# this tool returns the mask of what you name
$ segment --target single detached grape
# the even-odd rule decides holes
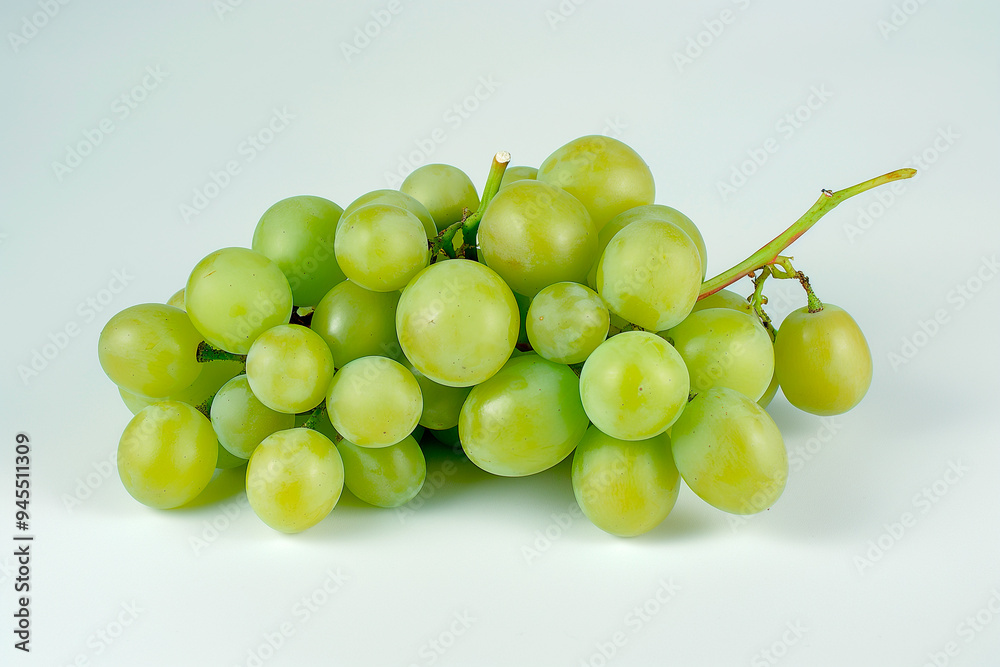
[[[404,289],[396,310],[396,328],[400,345],[408,360],[425,376],[445,386],[471,386],[486,380],[499,370],[510,356],[517,341],[520,320],[517,303],[509,287],[493,270],[480,263],[462,259],[455,259],[435,263],[422,271]]]
[[[197,348],[203,339],[183,310],[164,304],[148,303],[129,307],[112,317],[101,332],[98,344],[99,361],[104,371],[112,381],[122,389],[151,398],[165,397],[183,390],[195,382],[202,370],[202,365],[197,360]]]
[[[672,223],[654,220],[637,221],[625,227],[612,238],[599,261],[596,277],[598,291],[612,312],[648,330],[661,331],[680,323],[691,311],[697,299],[701,285],[702,267],[697,248],[688,235]]]
[[[275,432],[293,428],[296,415],[275,411],[263,404],[252,391],[246,375],[239,375],[226,383],[219,391],[212,403],[210,414],[212,424],[220,443],[228,452],[241,459],[249,459],[253,452],[263,439]]]
[[[871,384],[873,367],[869,346],[859,326],[847,312],[835,305],[824,303],[821,311],[810,313],[806,306],[789,314],[783,321],[774,343],[776,375],[783,394],[791,404],[804,411],[819,415],[837,415],[848,411],[860,402]]]
[[[602,432],[595,426],[590,426],[575,450],[572,467],[572,481],[575,497],[584,514],[599,528],[614,535],[627,537],[636,536],[647,532],[659,525],[673,509],[680,490],[680,478],[672,456],[670,439],[665,433],[647,440],[627,441],[616,439]]]
[[[588,420],[580,400],[579,379],[568,366],[551,362],[533,353],[511,358],[494,376],[473,388],[462,408],[459,423],[459,435],[463,447],[470,460],[485,471],[501,476],[525,476],[548,469],[563,460],[574,448],[587,429]]]
[[[384,447],[399,442],[414,430],[422,413],[422,396],[418,382],[410,372],[398,362],[385,357],[372,356],[356,359],[338,370],[329,386],[326,406],[331,423],[342,436],[356,445],[364,447]]]
[[[533,296],[545,286],[562,281],[584,282],[589,269],[597,259],[597,232],[585,207],[575,198],[557,187],[534,180],[521,180],[511,184],[496,195],[484,214],[478,230],[478,240],[481,254],[486,264],[496,271],[516,293]]]
[[[735,389],[755,401],[763,396],[774,374],[774,353],[770,336],[755,317],[730,308],[715,308],[693,312],[679,324],[663,333],[664,337],[671,342],[684,360],[690,375],[692,392],[702,392],[714,386],[723,386]]]
[[[377,292],[366,289],[347,279],[329,291],[315,308],[309,327],[324,339],[332,352],[335,365],[342,366],[360,357],[377,355],[393,357],[401,356],[395,328],[396,307],[400,297],[400,291]]]
[[[413,197],[401,191],[389,189],[381,189],[368,192],[355,199],[344,211],[341,221],[357,209],[369,204],[384,204],[394,206],[408,211],[417,217],[421,222],[428,238],[434,238],[438,231],[433,218],[427,208],[419,201]]]
[[[603,432],[615,438],[632,441],[649,439],[666,431],[674,422],[685,408],[689,392],[689,375],[682,358],[672,346],[657,335],[649,332],[629,331],[613,336],[600,345],[588,358],[583,367],[580,378],[580,391],[583,405],[590,420]]]
[[[561,282],[544,287],[531,301],[525,321],[527,336],[533,349],[544,358],[560,363],[571,364],[582,362],[607,338],[610,325],[610,315],[606,305],[598,294],[586,286],[572,282]]]
[[[246,372],[250,387],[263,404],[275,411],[294,414],[311,410],[322,402],[334,373],[334,362],[329,348],[321,336],[308,328],[297,324],[282,324],[261,333],[254,342],[247,355]]]
[[[636,206],[653,204],[655,188],[652,174],[648,166],[636,152],[621,141],[603,135],[591,135],[574,139],[549,155],[538,168],[537,180],[564,189],[581,202],[588,210],[595,226],[599,230],[615,216]]]
[[[439,230],[463,219],[463,214],[466,209],[471,212],[475,212],[479,206],[480,200],[472,180],[461,170],[454,166],[443,164],[427,164],[417,168],[406,177],[400,187],[400,191],[413,197],[425,206],[433,218]]]
[[[246,248],[231,247],[216,251],[207,256],[196,265],[189,278],[185,290],[185,306],[192,323],[208,342],[214,346],[235,354],[246,354],[258,335],[271,327],[288,322],[292,308],[292,293],[288,282],[279,266],[262,254]]]
[[[376,448],[360,447],[346,440],[341,440],[337,445],[343,460],[345,484],[354,495],[365,502],[378,507],[390,508],[402,506],[410,501],[421,491],[426,475],[426,462],[423,452],[415,439],[410,435],[400,442],[386,447]]]
[[[281,200],[266,210],[256,226],[252,241],[252,249],[274,261],[288,280],[292,292],[294,304],[300,306],[314,306],[335,285],[345,279],[345,275],[338,265],[334,252],[335,234],[343,210],[333,202],[317,196],[299,195]]]
[[[209,420],[194,407],[178,401],[167,400],[155,403],[139,411],[126,426],[118,446],[117,465],[120,478],[129,494],[143,504],[160,509],[175,508],[190,502],[204,490],[214,474],[218,455],[218,442]]]
[[[341,496],[344,484],[344,466],[339,452],[329,438],[311,429],[296,428],[276,432],[264,439],[254,451],[247,468],[246,491],[249,504],[257,515],[271,528],[286,533],[297,533],[317,524],[331,512]]]
[[[337,260],[347,277],[357,284],[370,290],[384,292],[402,289],[415,274],[428,265],[429,256],[426,233],[420,220],[412,213],[400,207],[376,203],[359,207],[343,218],[335,243],[335,248]]]
[[[689,487],[702,499],[717,508],[735,514],[753,514],[771,507],[780,496],[785,486],[788,470],[787,454],[780,432],[768,413],[755,402],[736,391],[725,387],[715,387],[694,396],[671,430],[674,459],[678,470]]]

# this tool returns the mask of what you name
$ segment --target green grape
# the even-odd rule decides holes
[[[275,432],[264,439],[253,452],[247,468],[246,491],[251,508],[270,528],[287,533],[297,533],[317,524],[331,512],[341,496],[344,484],[344,467],[340,454],[330,439],[314,430],[302,427]]]
[[[257,335],[271,327],[288,322],[292,309],[292,294],[287,280],[278,265],[260,253],[244,248],[233,247],[219,250],[208,255],[196,265],[188,280],[185,295],[185,304],[188,315],[195,327],[209,343],[216,347],[235,354],[246,354]]]
[[[531,302],[526,321],[527,336],[533,349],[542,357],[559,363],[570,364],[582,362],[607,338],[610,325],[609,311],[599,295],[584,285],[571,282],[559,282],[543,288]]]
[[[457,425],[451,428],[440,430],[430,430],[428,431],[434,440],[446,446],[454,448],[461,448],[461,445],[459,429]]]
[[[714,308],[728,308],[753,315],[753,309],[748,299],[736,293],[726,289],[722,289],[706,297],[698,299],[692,311],[695,312],[702,310]]]
[[[422,271],[404,289],[396,310],[396,327],[400,345],[408,360],[425,376],[445,386],[471,386],[486,380],[499,370],[510,356],[517,341],[520,318],[516,301],[510,289],[494,271],[480,263],[459,258],[435,263]]]
[[[530,297],[514,292],[514,296],[518,307],[519,315],[519,330],[517,344],[528,344],[529,342],[527,335],[526,323],[527,315],[532,299]]]
[[[562,281],[583,282],[589,269],[597,259],[597,232],[587,211],[579,201],[559,188],[535,180],[520,180],[510,185],[495,196],[483,216],[478,229],[478,241],[481,255],[487,265],[498,273],[516,293],[532,296],[545,286]]]
[[[348,278],[359,285],[373,291],[386,292],[402,289],[415,274],[428,265],[429,257],[427,238],[422,224],[416,216],[405,209],[385,204],[369,204],[356,209],[344,218],[335,242],[335,249],[337,260]]]
[[[774,343],[775,373],[783,394],[792,405],[804,411],[819,415],[837,415],[848,411],[861,401],[871,384],[873,368],[870,350],[864,335],[854,319],[846,311],[827,302],[820,311],[811,314],[806,306],[794,311],[785,317]]]
[[[343,460],[345,485],[357,497],[365,502],[378,507],[391,508],[402,506],[414,498],[421,490],[426,474],[426,462],[423,452],[414,437],[408,436],[398,443],[382,448],[370,448],[360,447],[346,440],[341,440],[337,445]]]
[[[244,365],[241,361],[217,360],[201,364],[202,370],[197,379],[189,386],[165,398],[171,400],[181,401],[195,407],[210,406],[214,397],[222,386],[232,378],[244,372]],[[120,395],[128,408],[134,414],[143,408],[162,399],[153,399],[119,388]]]
[[[636,152],[621,141],[601,135],[592,135],[574,139],[549,155],[538,168],[537,179],[567,191],[582,203],[588,210],[595,226],[599,230],[615,216],[622,212],[637,206],[653,204],[655,188],[652,174],[648,166]]]
[[[671,430],[674,460],[682,478],[697,495],[716,508],[735,514],[753,514],[771,507],[781,494],[787,480],[788,462],[785,447],[779,430],[767,412],[755,402],[737,391],[726,387],[714,387],[695,396],[689,403]]]
[[[408,368],[416,379],[420,388],[423,402],[422,412],[419,421],[420,426],[441,431],[458,425],[460,411],[472,388],[468,387],[451,387],[440,384],[423,375],[419,370],[412,366]]]
[[[702,392],[714,386],[724,386],[736,390],[755,401],[763,396],[774,374],[774,353],[770,336],[755,317],[729,308],[714,308],[693,312],[678,325],[662,333],[681,355],[689,371],[692,392]]]
[[[293,296],[293,303],[298,306],[314,306],[332,287],[345,279],[345,275],[339,266],[334,253],[337,225],[343,211],[337,204],[317,196],[300,195],[283,199],[268,208],[257,223],[252,240],[252,249],[274,261],[287,279]]]
[[[549,361],[535,354],[525,354],[511,359],[491,378],[473,388],[461,411],[459,423],[460,440],[467,456],[479,467],[493,474],[505,476],[526,476],[551,468],[570,454],[587,429],[588,420],[580,399],[579,379],[569,367]]]
[[[263,404],[275,411],[293,414],[312,410],[322,402],[334,373],[334,362],[329,347],[321,336],[308,328],[297,324],[281,324],[261,333],[251,346],[247,356],[246,373],[251,389]]]
[[[687,402],[689,391],[689,376],[683,360],[674,348],[656,334],[638,331],[627,331],[609,338],[590,355],[584,364],[580,378],[580,392],[583,406],[590,420],[603,432],[617,439],[632,441],[649,439],[666,431],[680,415]]]
[[[603,254],[605,248],[618,231],[637,221],[646,220],[656,220],[673,223],[689,236],[697,248],[702,265],[702,281],[707,273],[707,249],[703,238],[697,226],[684,214],[671,207],[657,204],[651,204],[632,208],[617,215],[613,218],[600,230],[598,258]],[[596,261],[588,277],[588,282],[596,281]]]
[[[680,323],[691,311],[697,299],[701,285],[702,267],[697,248],[688,235],[675,225],[661,221],[646,220],[632,223],[617,233],[610,241],[599,261],[596,275],[597,289],[611,311],[647,330],[660,331]]]
[[[178,401],[167,400],[155,403],[139,411],[131,420],[123,432],[117,451],[117,468],[123,484],[130,495],[143,504],[160,509],[168,509],[181,506],[197,497],[207,486],[215,471],[218,454],[218,442],[208,419],[194,407]]]
[[[372,191],[362,195],[353,201],[344,211],[341,221],[360,207],[370,204],[385,204],[404,209],[415,215],[421,222],[428,238],[434,238],[438,231],[433,218],[427,208],[419,201],[406,193],[389,189],[381,189]]]
[[[263,439],[275,432],[293,428],[295,420],[295,415],[273,410],[262,403],[253,392],[246,374],[231,379],[219,390],[212,404],[210,412],[211,422],[220,443],[231,454],[242,459],[248,459]]]
[[[773,374],[769,384],[763,395],[756,402],[763,408],[769,406],[771,402],[776,395],[779,385],[777,378],[777,373]]]
[[[674,507],[680,488],[680,478],[672,457],[670,437],[665,433],[646,440],[634,441],[620,440],[607,435],[591,425],[575,450],[572,465],[572,481],[575,497],[584,514],[599,528],[614,535],[625,537],[637,536],[652,530],[664,520]]]
[[[248,463],[247,459],[238,457],[231,453],[219,443],[217,447],[217,460],[216,469],[227,470],[236,468]]]
[[[361,447],[382,447],[397,443],[410,434],[417,425],[422,413],[423,402],[420,387],[414,376],[402,364],[385,357],[371,356],[357,359],[340,368],[329,385],[326,408],[332,425],[344,438]]]
[[[401,356],[395,328],[396,307],[400,297],[400,291],[377,292],[366,289],[347,279],[327,293],[315,308],[309,327],[322,337],[330,348],[336,365],[342,366],[360,357],[380,355],[394,357]]]
[[[182,310],[185,310],[185,304],[184,306],[185,296],[185,292],[184,288],[177,291],[170,297],[166,303],[171,306],[175,307]]]
[[[535,180],[537,175],[538,169],[534,167],[526,166],[508,166],[505,170],[499,188],[501,189],[514,182],[520,180]]]
[[[203,338],[183,311],[165,304],[148,303],[129,307],[113,316],[99,334],[98,355],[102,369],[115,384],[126,390],[143,396],[155,398],[165,397],[189,387],[200,375],[203,366],[197,361],[197,349]]]
[[[400,191],[413,197],[425,206],[430,213],[439,231],[463,219],[465,209],[474,212],[479,208],[480,200],[473,182],[465,173],[456,167],[444,164],[428,164],[417,168],[406,177],[400,187]]]

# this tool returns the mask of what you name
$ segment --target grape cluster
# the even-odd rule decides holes
[[[539,474],[572,456],[572,486],[582,511],[598,528],[621,537],[644,534],[668,517],[683,482],[702,499],[727,513],[750,514],[770,508],[785,488],[789,463],[781,434],[765,408],[780,386],[790,403],[816,415],[840,414],[858,404],[872,380],[872,359],[861,329],[844,310],[818,300],[805,278],[774,252],[766,261],[731,272],[731,280],[706,281],[707,255],[703,236],[687,215],[654,201],[653,175],[639,155],[620,140],[588,135],[558,148],[537,167],[507,167],[509,155],[498,153],[481,197],[467,175],[451,165],[427,165],[414,171],[397,190],[369,191],[344,209],[319,196],[293,196],[263,212],[248,248],[230,247],[211,252],[193,268],[184,287],[165,304],[137,304],[112,317],[99,337],[99,362],[134,415],[118,443],[118,469],[125,488],[137,501],[156,508],[175,508],[197,498],[218,470],[246,465],[246,494],[255,513],[275,530],[292,533],[314,526],[333,510],[345,486],[361,500],[382,507],[399,507],[419,494],[426,474],[425,448],[434,440],[459,444],[471,463],[496,476]],[[799,277],[809,302],[774,328],[763,309],[762,279]],[[758,289],[748,299],[721,288],[747,275]]]

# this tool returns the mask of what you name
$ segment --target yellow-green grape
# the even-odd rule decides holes
[[[434,381],[447,386],[471,386],[486,380],[499,370],[510,356],[517,341],[520,320],[517,303],[510,289],[497,273],[481,263],[462,259],[454,259],[436,263],[423,270],[404,289],[396,310],[396,327],[400,345],[408,360],[423,374]]]
[[[583,282],[589,269],[597,259],[597,231],[583,205],[572,196],[554,186],[534,180],[521,180],[511,184],[495,196],[484,214],[478,229],[478,239],[481,255],[487,265],[498,273],[516,293],[532,296],[545,286],[562,281]]]
[[[459,425],[460,441],[469,459],[479,467],[493,474],[505,476],[522,476],[534,474],[554,466],[570,454],[587,429],[588,420],[580,399],[579,379],[568,366],[551,362],[533,353],[511,358],[494,376],[473,388],[461,410]]]
[[[538,169],[534,167],[526,166],[508,166],[505,170],[499,187],[501,189],[514,182],[520,180],[535,180],[537,175]]]
[[[530,297],[513,292],[518,308],[520,321],[517,344],[528,344],[529,342],[527,335],[526,324],[527,313],[530,307],[532,299]]]
[[[202,370],[198,377],[192,384],[176,393],[164,398],[153,399],[119,388],[119,392],[126,406],[134,415],[143,408],[157,401],[169,399],[183,402],[195,407],[206,405],[210,407],[213,398],[224,384],[234,377],[244,372],[244,365],[241,361],[217,360],[201,364]]]
[[[219,442],[217,449],[217,459],[216,468],[222,470],[227,470],[236,468],[248,464],[248,459],[237,457],[226,449]]]
[[[707,250],[704,240],[700,231],[691,219],[679,211],[671,207],[657,204],[651,204],[632,208],[617,215],[613,218],[600,230],[598,259],[616,233],[628,225],[641,220],[658,220],[672,223],[676,225],[690,237],[697,247],[702,264],[702,281],[705,277],[707,272]],[[587,280],[591,283],[591,278],[596,279],[596,261]]]
[[[655,196],[654,180],[650,169],[634,150],[622,142],[606,136],[592,135],[574,139],[549,155],[538,168],[537,179],[568,191],[588,209],[595,226],[599,230],[619,213],[638,206],[652,204]]]
[[[788,464],[786,450],[779,430],[767,412],[754,401],[734,390],[724,387],[714,387],[695,396],[689,403],[671,430],[674,460],[682,478],[697,495],[716,508],[735,514],[752,514],[770,508],[780,496],[787,480]]]
[[[343,218],[335,243],[336,258],[342,269],[350,280],[369,290],[384,292],[402,289],[416,273],[428,265],[429,257],[427,238],[423,225],[415,215],[404,209],[386,204],[368,204],[358,208]]]
[[[431,214],[438,229],[443,229],[453,223],[462,220],[466,209],[471,213],[479,209],[480,199],[472,180],[462,171],[456,167],[444,164],[428,164],[417,168],[406,177],[400,187],[400,191],[413,197],[423,204]]]
[[[129,494],[143,504],[160,509],[168,509],[181,506],[197,497],[207,486],[215,471],[218,454],[218,442],[209,420],[195,408],[185,403],[167,400],[155,403],[139,411],[126,426],[118,446],[117,465],[120,478]]]
[[[776,395],[779,385],[777,378],[777,374],[776,373],[772,375],[770,383],[762,396],[756,402],[763,408],[768,407],[773,399]]]
[[[182,310],[185,310],[185,304],[184,306],[185,296],[185,291],[183,287],[170,297],[166,303],[171,306],[175,307]]]
[[[601,431],[618,439],[631,441],[651,438],[666,431],[684,410],[689,394],[689,375],[683,360],[674,348],[662,338],[650,332],[628,331],[609,338],[590,355],[584,364],[580,378],[580,392],[583,406],[589,418]]]
[[[211,422],[221,445],[233,455],[242,459],[249,459],[253,452],[263,439],[275,432],[293,428],[296,415],[275,411],[263,404],[253,392],[246,375],[239,375],[226,383],[218,392],[212,403],[210,414]]]
[[[582,511],[597,527],[616,536],[629,537],[644,534],[659,525],[673,509],[680,490],[680,478],[672,456],[670,439],[666,433],[646,440],[626,441],[611,437],[592,425],[577,446],[572,463],[572,483],[575,496]]]
[[[275,262],[289,282],[295,306],[314,306],[335,285],[346,278],[338,264],[334,252],[337,225],[343,212],[339,205],[318,196],[300,195],[281,200],[267,209],[258,222],[252,238],[252,248]]]
[[[432,215],[422,203],[413,197],[401,191],[389,189],[380,189],[363,194],[346,207],[340,221],[361,207],[370,204],[385,204],[404,209],[415,215],[421,221],[428,239],[436,236],[438,231]]]
[[[728,308],[753,315],[753,309],[748,299],[736,293],[726,289],[722,289],[712,294],[697,300],[692,312],[713,308]]]
[[[702,267],[697,248],[689,236],[673,223],[645,219],[626,226],[612,238],[599,261],[596,277],[597,290],[611,311],[631,322],[651,331],[661,331],[680,323],[691,311],[697,299],[701,285]]]
[[[197,349],[203,337],[195,328],[184,311],[165,304],[148,303],[129,307],[113,316],[99,334],[98,355],[102,369],[116,385],[139,395],[154,398],[166,397],[190,386],[199,376],[203,367],[197,360]]]
[[[774,353],[770,336],[755,317],[729,308],[715,308],[693,312],[678,325],[662,333],[680,354],[689,371],[692,392],[702,392],[714,386],[724,386],[736,390],[755,401],[763,396],[774,374]]]
[[[303,428],[295,428],[276,432],[264,439],[254,451],[247,468],[246,487],[247,498],[252,509],[270,528],[287,533],[297,533],[313,526],[329,515],[341,496],[344,484],[344,467],[340,454],[330,439],[314,430]]]
[[[360,357],[377,355],[394,357],[401,356],[395,328],[396,307],[400,297],[400,291],[377,292],[366,289],[347,279],[328,292],[315,308],[309,327],[324,339],[332,352],[335,365],[342,366]]]
[[[471,387],[451,387],[440,384],[423,375],[419,370],[411,366],[410,370],[420,386],[423,403],[422,411],[419,421],[419,425],[436,430],[444,430],[458,425],[461,408],[472,389]]]
[[[560,282],[543,288],[531,302],[526,319],[527,336],[533,349],[542,357],[559,363],[570,364],[582,362],[607,338],[610,325],[609,311],[599,295],[586,286],[571,282]]]
[[[409,502],[421,491],[426,475],[426,462],[423,452],[414,437],[408,436],[398,443],[383,448],[370,448],[360,447],[346,440],[342,440],[336,444],[343,460],[345,484],[354,495],[365,502],[378,507],[389,508],[399,507]]]
[[[776,375],[783,394],[792,405],[804,411],[819,415],[837,415],[848,411],[860,402],[870,386],[873,372],[871,353],[864,335],[855,320],[840,307],[825,302],[821,311],[809,313],[807,306],[792,312],[784,319],[774,343]]]
[[[288,282],[278,265],[260,253],[244,248],[232,247],[213,252],[200,261],[192,271],[185,289],[185,306],[192,323],[207,341],[214,346],[235,354],[246,354],[258,335],[271,327],[288,322],[292,309],[292,293]]]
[[[399,442],[414,430],[421,416],[423,403],[420,387],[412,373],[399,363],[386,357],[369,356],[357,359],[340,368],[329,385],[326,407],[332,425],[344,438],[361,447],[384,447]]]
[[[293,414],[310,411],[322,402],[334,373],[333,357],[328,346],[321,336],[308,328],[297,324],[282,324],[263,332],[254,342],[247,355],[246,372],[250,387],[263,404],[275,411]]]

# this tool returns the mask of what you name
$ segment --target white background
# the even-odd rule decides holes
[[[1000,653],[1000,492],[998,486],[997,217],[1000,5],[984,0],[621,2],[235,2],[71,2],[15,0],[3,4],[0,266],[3,324],[0,546],[0,663],[43,665],[857,665],[992,665]],[[876,363],[874,383],[862,406],[829,421],[794,411],[779,394],[771,410],[784,434],[792,466],[786,493],[772,510],[742,522],[705,506],[686,488],[665,524],[640,539],[617,540],[575,515],[567,463],[529,479],[500,479],[431,454],[426,498],[404,512],[365,507],[347,495],[326,521],[292,538],[270,530],[249,511],[236,474],[213,486],[216,502],[166,513],[134,503],[111,467],[118,438],[130,416],[96,361],[97,335],[111,314],[135,303],[167,300],[199,259],[218,247],[249,244],[256,220],[272,202],[296,194],[321,195],[343,205],[425,161],[457,164],[481,186],[494,151],[510,150],[514,164],[534,165],[574,136],[612,133],[642,154],[656,176],[657,201],[687,212],[707,238],[711,276],[748,255],[805,211],[823,188],[838,189],[903,166],[920,166],[918,178],[843,203],[790,250],[823,299],[849,309],[866,332]],[[21,431],[31,437],[31,654],[14,650],[14,437]],[[796,286],[772,286],[775,319],[805,302]],[[236,174],[218,176],[232,160]]]

